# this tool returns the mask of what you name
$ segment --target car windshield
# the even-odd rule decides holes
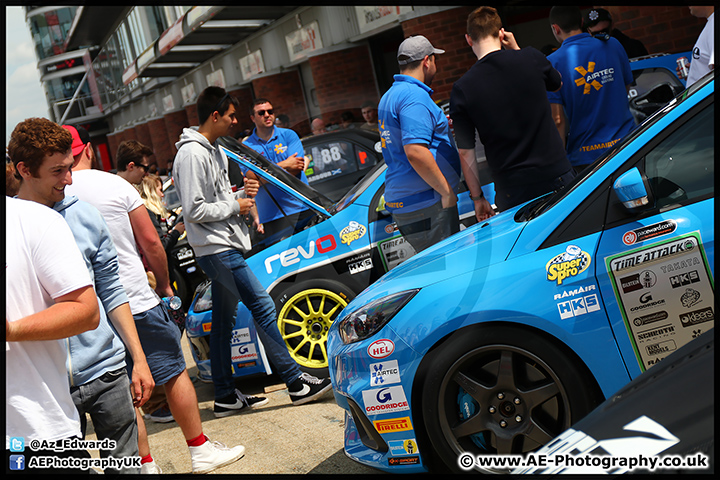
[[[591,174],[607,162],[636,138],[656,123],[669,111],[678,106],[708,81],[699,81],[686,90],[685,90],[672,100],[664,107],[650,117],[642,124],[623,138],[611,149],[582,171],[566,186],[556,191],[539,198],[522,207],[515,215],[515,221],[527,221],[535,218],[559,202],[587,178]]]
[[[334,214],[342,210],[353,203],[385,170],[387,168],[384,160],[378,163],[350,190],[338,201],[330,211],[330,212]]]

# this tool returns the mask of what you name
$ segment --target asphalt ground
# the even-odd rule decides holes
[[[285,385],[277,375],[265,376],[238,380],[238,386],[244,394],[262,395],[270,400],[268,404],[249,411],[222,418],[215,418],[213,414],[213,385],[197,380],[197,370],[191,355],[187,338],[183,335],[183,345],[188,371],[196,390],[204,433],[212,440],[221,442],[230,447],[240,444],[246,447],[245,456],[236,462],[213,472],[219,474],[376,474],[382,472],[349,459],[343,452],[344,412],[336,403],[331,391],[318,401],[299,406],[292,406]],[[164,474],[183,474],[191,472],[190,456],[185,440],[177,423],[157,423],[146,419],[146,424],[152,456]],[[96,439],[91,421],[88,421],[87,439]],[[91,451],[91,456],[98,457],[97,451]]]

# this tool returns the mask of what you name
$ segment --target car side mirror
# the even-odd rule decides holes
[[[642,209],[647,206],[651,205],[651,197],[646,186],[646,182],[638,168],[634,167],[617,178],[613,185],[613,189],[625,208],[630,212],[634,212]]]

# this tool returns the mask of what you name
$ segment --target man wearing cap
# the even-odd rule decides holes
[[[408,37],[399,46],[397,58],[401,74],[394,75],[394,83],[383,96],[378,106],[378,117],[383,156],[388,166],[385,179],[385,204],[407,242],[418,252],[459,231],[459,222],[456,193],[460,176],[460,160],[450,133],[447,117],[431,98],[432,90],[429,86],[437,72],[435,56],[445,51],[433,47],[429,40],[422,35]]]
[[[573,178],[574,174],[552,119],[550,105],[547,99],[547,91],[556,91],[563,85],[560,75],[541,52],[531,47],[520,49],[512,33],[502,28],[502,21],[495,8],[483,5],[468,15],[466,40],[479,60],[453,86],[450,99],[450,112],[466,182],[474,205],[477,220],[482,221],[495,213],[482,194],[475,152],[475,131],[483,144],[496,191],[495,203],[499,211],[503,211],[561,187]]]
[[[613,27],[613,20],[609,11],[601,8],[593,8],[583,17],[583,28],[594,37],[606,40],[611,37],[617,39],[621,44],[625,50],[629,58],[633,58],[648,55],[648,51],[642,42],[629,37],[619,30]]]
[[[553,118],[561,138],[565,142],[568,159],[578,173],[615,145],[618,141],[636,126],[629,109],[627,93],[633,78],[627,54],[617,39],[598,40],[582,30],[582,14],[577,6],[556,6],[551,9],[549,19],[553,35],[561,45],[559,49],[547,57],[551,64],[563,77],[563,87],[556,92],[548,92]]]

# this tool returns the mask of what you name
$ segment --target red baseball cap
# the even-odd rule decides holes
[[[86,129],[81,127],[77,127],[66,125],[61,126],[69,131],[72,135],[73,139],[72,148],[72,155],[75,156],[81,153],[85,147],[85,146],[90,140],[89,134]]]

